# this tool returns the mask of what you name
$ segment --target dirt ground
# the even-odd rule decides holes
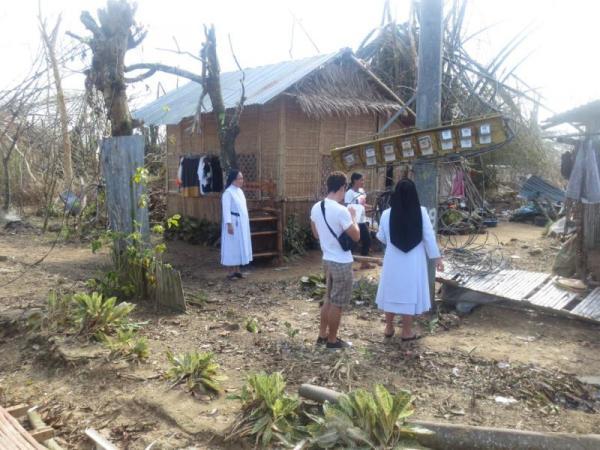
[[[347,352],[330,352],[314,347],[319,304],[300,287],[299,277],[320,271],[320,258],[317,251],[279,266],[251,266],[247,280],[225,283],[217,249],[170,242],[166,259],[181,271],[187,298],[203,293],[208,301],[202,306],[190,306],[187,314],[158,314],[140,304],[134,314],[137,321],[148,321],[141,333],[148,338],[152,356],[143,364],[107,360],[101,353],[84,364],[64,364],[53,359],[49,346],[18,326],[0,329],[0,405],[7,406],[20,403],[37,406],[48,423],[57,429],[59,442],[67,448],[92,448],[84,439],[83,430],[93,427],[122,448],[142,449],[154,442],[154,448],[241,448],[239,443],[225,444],[217,436],[234,418],[240,404],[226,395],[239,391],[248,373],[281,370],[288,381],[288,391],[294,391],[302,383],[316,383],[343,391],[380,382],[393,390],[408,389],[416,396],[416,418],[448,422],[544,431],[594,433],[600,428],[600,393],[574,380],[576,375],[600,375],[600,326],[528,311],[485,306],[462,318],[451,311],[419,320],[424,338],[414,343],[384,342],[382,315],[370,306],[355,306],[344,316],[340,336],[353,342],[354,348]],[[105,256],[93,254],[85,244],[58,244],[39,266],[27,266],[48,252],[54,235],[40,236],[35,230],[17,234],[0,234],[0,318],[44,306],[49,290],[82,291],[86,279],[96,275],[106,261]],[[222,383],[227,393],[217,399],[195,398],[179,388],[170,389],[161,376],[167,368],[166,351],[181,352],[193,350],[213,351],[227,380]],[[513,267],[548,272],[559,243],[541,236],[542,229],[528,225],[506,223],[493,230]],[[248,318],[257,317],[261,333],[250,334],[242,324]],[[378,269],[356,272],[356,277],[377,277]],[[285,321],[300,332],[293,338],[286,333]],[[513,398],[516,402],[504,405],[497,397]]]

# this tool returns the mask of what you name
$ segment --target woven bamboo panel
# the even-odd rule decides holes
[[[599,248],[600,246],[600,220],[597,219],[600,217],[600,204],[584,204],[583,207],[584,235],[584,241],[586,248],[590,249]]]
[[[239,155],[250,153],[258,155],[259,151],[259,142],[258,138],[259,134],[259,111],[257,106],[250,106],[245,108],[240,121],[240,132],[235,142],[236,153]]]
[[[329,175],[333,170],[333,162],[331,156],[324,155],[321,156],[320,173],[320,177],[319,188],[320,186],[319,196],[322,197],[326,195],[327,193],[326,181]]]
[[[323,155],[329,155],[331,150],[336,147],[342,146],[346,144],[346,120],[344,117],[334,116],[324,117],[320,122],[319,153]]]
[[[351,116],[347,118],[346,133],[346,144],[360,140],[366,137],[373,136],[376,131],[377,121],[375,115],[361,115],[359,116]]]
[[[285,208],[284,227],[290,216],[295,214],[300,225],[306,227],[310,226],[310,211],[315,202],[316,201],[311,200],[309,201],[290,201],[285,203]]]
[[[278,152],[280,144],[279,139],[279,128],[280,100],[265,104],[260,110],[259,119],[260,163],[260,178],[264,180],[274,180],[277,184],[280,180],[276,180],[278,161]]]
[[[172,153],[167,153],[166,159],[167,171],[167,188],[169,192],[178,193],[178,187],[176,183],[177,174],[179,165],[180,155]]]
[[[286,101],[286,133],[285,178],[284,195],[288,198],[300,198],[315,197],[318,192],[318,160],[319,138],[319,122],[305,115],[297,104],[291,101]]]
[[[253,182],[258,181],[258,165],[257,158],[256,154],[242,154],[237,154],[237,160],[239,169],[243,174],[245,181],[249,182]],[[247,199],[256,199],[256,200],[260,198],[260,191],[253,191],[245,190],[245,194]]]

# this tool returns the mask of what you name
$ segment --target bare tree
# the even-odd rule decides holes
[[[91,66],[86,72],[86,86],[88,90],[94,88],[102,93],[107,111],[111,122],[111,136],[127,136],[132,134],[134,126],[127,100],[126,89],[126,81],[124,75],[126,52],[138,46],[148,33],[136,24],[134,18],[136,7],[125,0],[108,0],[105,8],[97,11],[98,23],[87,10],[81,13],[80,19],[87,30],[91,32],[91,37],[85,38],[70,32],[68,34],[91,48],[93,56]]]
[[[63,152],[63,181],[67,190],[70,190],[74,179],[72,161],[72,148],[68,125],[69,122],[59,66],[56,54],[56,46],[59,28],[61,21],[61,16],[59,16],[55,25],[49,33],[47,27],[46,20],[42,18],[41,8],[38,17],[39,26],[41,35],[44,45],[47,61],[52,70],[56,92],[56,99],[60,122]]]
[[[220,82],[220,66],[216,50],[217,46],[215,29],[213,25],[209,27],[204,26],[205,39],[200,52],[200,60],[202,64],[202,71],[201,76],[179,68],[155,63],[143,63],[127,66],[124,71],[129,72],[140,70],[146,70],[146,72],[136,77],[127,79],[128,82],[136,82],[144,80],[159,71],[180,76],[201,84],[202,92],[197,108],[195,126],[198,126],[203,109],[204,98],[208,95],[212,106],[212,112],[216,120],[222,166],[226,170],[238,168],[235,147],[235,141],[240,131],[239,121],[243,110],[245,99],[244,73],[232,49],[234,59],[242,75],[240,98],[235,108],[226,108],[223,99]],[[175,53],[191,56],[199,59],[188,52],[179,51]]]

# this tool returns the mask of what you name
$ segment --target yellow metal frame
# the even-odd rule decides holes
[[[453,155],[468,156],[472,154],[494,149],[510,141],[513,136],[512,132],[505,118],[500,113],[471,119],[425,130],[411,129],[388,135],[367,140],[343,147],[334,148],[331,152],[333,164],[336,170],[347,171],[358,169],[382,167],[391,164],[408,164],[416,160],[434,160],[444,158],[449,158]],[[490,133],[482,133],[484,125],[489,125]],[[443,143],[452,143],[452,149],[444,149]],[[450,139],[442,139],[442,132],[450,135]],[[409,142],[412,150],[412,154],[406,150]],[[391,158],[392,154],[392,147],[394,159],[386,158],[386,151]],[[469,138],[462,134],[470,134]],[[465,146],[470,141],[470,147]]]

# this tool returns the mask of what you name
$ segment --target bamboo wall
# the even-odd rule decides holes
[[[307,224],[310,206],[325,193],[325,180],[332,169],[330,151],[333,147],[345,145],[374,134],[379,123],[376,115],[366,115],[343,117],[333,115],[319,120],[305,115],[292,97],[281,96],[265,105],[247,107],[242,114],[240,125],[240,134],[236,141],[236,149],[241,170],[248,181],[273,180],[276,185],[278,199],[284,200],[284,221],[291,214],[296,214],[301,223]],[[179,194],[175,182],[180,155],[209,153],[218,154],[219,150],[215,121],[211,113],[202,116],[202,133],[192,132],[192,119],[185,119],[180,124],[167,126],[167,210],[170,215],[177,213],[187,216],[214,221],[220,221],[220,194],[211,194],[196,198],[184,198]],[[385,171],[377,172],[373,169],[362,171],[367,178],[366,191],[383,189]],[[249,193],[248,200],[266,200],[266,193]],[[250,206],[261,204],[250,201]]]

